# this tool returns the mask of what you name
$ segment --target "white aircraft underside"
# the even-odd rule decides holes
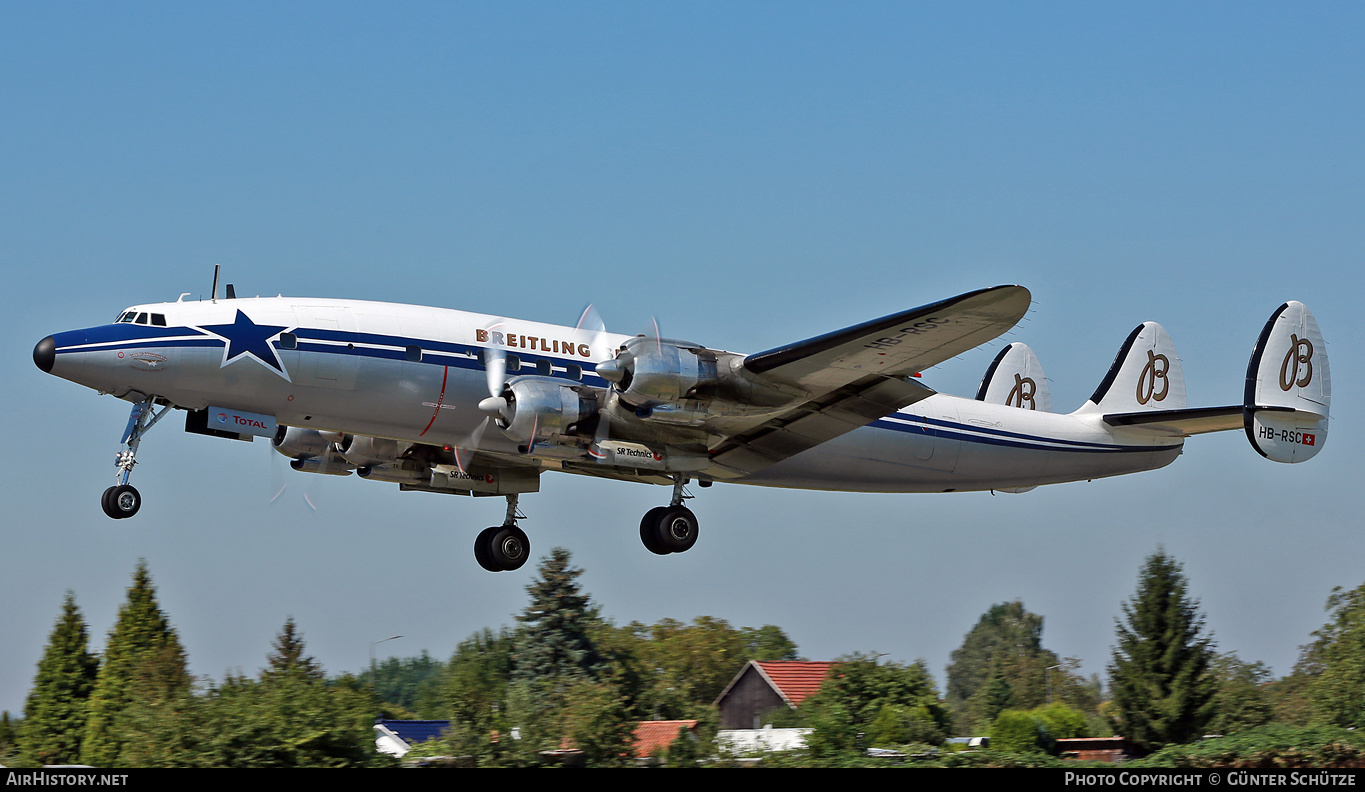
[[[1163,328],[1149,321],[1132,332],[1094,397],[1073,414],[1053,414],[1041,366],[1028,346],[1011,343],[992,364],[975,399],[938,394],[914,380],[920,371],[999,336],[1022,318],[1031,300],[1023,287],[1003,286],[971,293],[754,355],[742,355],[670,339],[633,337],[437,308],[362,301],[270,298],[226,299],[141,305],[127,309],[111,324],[48,336],[34,349],[35,362],[45,371],[134,403],[118,466],[118,483],[105,492],[103,508],[112,517],[132,516],[142,499],[128,482],[141,436],[172,407],[187,410],[186,431],[243,439],[264,435],[302,471],[367,477],[422,491],[507,497],[507,519],[475,539],[475,558],[489,571],[519,568],[529,555],[529,541],[516,522],[517,495],[538,490],[541,471],[553,470],[672,485],[673,499],[641,520],[641,540],[654,553],[682,552],[696,542],[697,518],[683,505],[685,484],[726,482],[809,489],[870,492],[1023,491],[1036,486],[1156,469],[1175,460],[1187,435],[1242,428],[1258,452],[1277,461],[1298,462],[1313,456],[1325,441],[1331,397],[1326,348],[1312,314],[1298,302],[1284,303],[1265,325],[1251,361],[1243,405],[1187,410],[1180,361]]]

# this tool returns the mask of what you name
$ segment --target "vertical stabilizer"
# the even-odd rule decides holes
[[[979,401],[1047,412],[1052,410],[1050,390],[1039,360],[1031,348],[1021,342],[1014,342],[1005,347],[994,360],[983,377],[976,396]]]
[[[1291,301],[1279,306],[1262,330],[1248,366],[1244,400],[1244,424],[1249,441],[1264,456],[1275,461],[1297,463],[1313,457],[1325,444],[1330,410],[1330,376],[1326,346],[1314,316],[1301,302]]]
[[[1103,381],[1081,411],[1086,412],[1098,411],[1104,414],[1178,410],[1186,408],[1186,397],[1182,366],[1169,335],[1162,326],[1154,322],[1145,322],[1133,330],[1125,341]]]

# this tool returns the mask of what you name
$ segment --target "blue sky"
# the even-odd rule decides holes
[[[473,630],[510,623],[533,571],[487,575],[471,559],[474,533],[501,520],[502,501],[399,493],[394,485],[293,473],[268,447],[185,435],[172,417],[145,440],[134,480],[148,501],[135,520],[112,522],[98,510],[128,405],[43,374],[29,360],[43,335],[106,321],[126,305],[208,292],[214,262],[241,294],[329,296],[428,304],[569,324],[590,301],[616,332],[642,332],[656,316],[666,334],[721,348],[753,352],[985,286],[1017,282],[1033,290],[1035,309],[1010,337],[1033,345],[1052,381],[1055,410],[1073,410],[1092,392],[1129,329],[1149,318],[1167,327],[1183,357],[1191,405],[1237,404],[1255,333],[1281,301],[1298,298],[1315,312],[1329,343],[1335,394],[1331,439],[1312,463],[1290,467],[1261,460],[1239,432],[1193,439],[1174,466],[1137,476],[1043,488],[1024,495],[853,495],[721,486],[697,492],[702,539],[690,553],[658,559],[638,545],[638,517],[667,498],[666,489],[550,475],[522,504],[535,553],[567,546],[606,615],[619,623],[712,615],[742,626],[781,625],[811,660],[868,650],[942,669],[968,629],[991,604],[1017,598],[1045,618],[1044,645],[1103,674],[1117,617],[1144,557],[1161,546],[1182,561],[1219,647],[1287,673],[1333,588],[1365,582],[1358,410],[1365,205],[1365,12],[1353,4],[1145,4],[1139,9],[1080,3],[323,4],[11,3],[0,7],[0,253],[8,300],[0,315],[11,406],[1,421],[12,455],[0,567],[0,708],[19,711],[64,592],[73,590],[100,647],[139,558],[145,558],[198,675],[255,670],[289,615],[329,672],[364,668],[369,642],[401,633],[384,651],[445,657]],[[927,372],[926,383],[970,396],[998,343]]]

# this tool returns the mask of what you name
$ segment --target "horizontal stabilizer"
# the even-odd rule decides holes
[[[1031,348],[1021,342],[1013,342],[1004,348],[993,361],[983,378],[976,395],[978,401],[1046,412],[1051,412],[1051,401],[1050,390],[1039,360]]]
[[[1178,410],[1147,411],[1107,414],[1103,416],[1104,422],[1111,426],[1134,426],[1174,436],[1186,436],[1242,428],[1244,420],[1244,409],[1240,406],[1196,408]]]
[[[1314,316],[1301,302],[1290,301],[1279,307],[1270,318],[1260,334],[1248,366],[1244,399],[1244,425],[1249,441],[1264,456],[1275,461],[1295,463],[1307,460],[1320,451],[1326,439],[1330,409],[1330,376],[1326,345]]]

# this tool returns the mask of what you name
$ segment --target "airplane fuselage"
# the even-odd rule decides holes
[[[507,360],[508,376],[534,374],[600,390],[612,385],[593,370],[629,336],[583,333],[577,329],[446,309],[366,301],[277,298],[250,298],[140,305],[127,310],[116,323],[57,334],[39,344],[34,359],[50,373],[135,403],[152,396],[193,411],[214,407],[272,416],[280,425],[443,447],[464,447],[488,416],[477,405],[489,395],[485,362],[495,349]],[[1182,439],[1107,427],[1098,414],[1054,414],[936,393],[885,417],[731,482],[768,486],[861,492],[928,492],[1014,489],[1149,470],[1169,464],[1180,454]],[[482,433],[478,451],[554,469],[584,472],[574,461],[523,448],[497,430]]]

